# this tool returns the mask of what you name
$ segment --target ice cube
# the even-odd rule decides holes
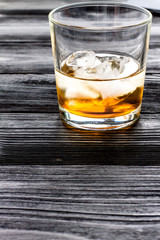
[[[123,72],[125,68],[125,65],[130,61],[129,57],[120,56],[116,56],[111,54],[109,54],[106,56],[100,56],[96,55],[96,53],[92,51],[80,51],[72,54],[67,60],[67,66],[72,68],[74,71],[74,76],[78,78],[91,79],[97,79],[101,80],[106,79],[115,79],[120,78],[120,76]]]
[[[103,73],[102,77],[106,79],[114,79],[119,78],[120,74],[123,73],[123,72],[125,68],[125,64],[129,62],[131,58],[122,56],[117,56],[110,54],[106,55],[108,56],[98,56],[98,57],[101,62],[101,64],[103,68]]]
[[[72,67],[74,69],[78,69],[76,68],[82,67],[86,68],[94,66],[96,59],[96,55],[94,51],[78,51],[74,53],[69,56],[66,63],[68,67]]]
[[[67,75],[62,74],[57,71],[55,71],[56,77],[56,81],[57,87],[64,91],[65,93],[65,97],[69,99],[79,98],[86,99],[90,98],[95,99],[99,97],[100,97],[100,93],[95,89],[91,86],[87,84],[87,81],[83,80],[75,80],[74,78],[66,76]]]
[[[91,87],[97,91],[103,99],[109,98],[112,97],[116,98],[126,95],[135,91],[137,87],[142,87],[144,86],[145,72],[146,71],[142,71],[141,73],[136,75],[129,78],[123,78],[119,80],[105,81],[87,81],[87,85]]]
[[[106,79],[108,78],[108,75],[114,77],[113,73],[112,75],[112,70],[108,62],[108,61],[101,62],[99,58],[96,56],[94,60],[95,60],[93,65],[88,66],[80,67],[74,70],[74,76],[78,78],[89,79],[95,80]]]
[[[100,94],[96,89],[90,88],[87,84],[83,83],[77,82],[75,83],[68,88],[67,88],[65,93],[65,97],[69,99],[74,99],[79,98],[84,99],[88,99],[93,98],[91,99],[96,99],[101,96],[100,95]]]
[[[127,62],[127,58],[126,58],[122,61],[124,61],[124,68],[119,77],[119,78],[123,78],[128,77],[135,73],[139,70],[139,66],[138,64],[134,59],[130,58],[129,59]]]
[[[67,98],[96,98],[101,97],[104,99],[109,97],[113,97],[117,98],[122,96],[133,92],[138,87],[143,86],[144,82],[144,70],[142,73],[138,73],[139,68],[139,64],[133,59],[129,57],[125,56],[109,54],[97,54],[92,51],[78,51],[69,56],[65,63],[67,63],[69,68],[73,70],[73,74],[71,78],[64,75],[58,77],[57,84],[61,89],[63,89]],[[138,75],[132,75],[136,73],[137,71]],[[74,78],[80,78],[77,80]]]

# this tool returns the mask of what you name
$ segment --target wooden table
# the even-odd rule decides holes
[[[61,121],[59,117],[54,76],[52,56],[47,13],[58,5],[74,1],[34,0],[0,0],[0,117],[0,240],[86,240],[91,239],[106,240],[145,240],[160,239],[160,113],[160,16],[155,15],[153,20],[146,78],[141,116],[139,120],[131,129],[107,132],[88,132],[66,127]]]

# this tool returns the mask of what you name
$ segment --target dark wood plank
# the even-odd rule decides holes
[[[39,0],[0,0],[0,30],[1,34],[0,43],[1,52],[0,63],[0,185],[0,240],[7,240],[93,240],[120,240],[158,240],[160,233],[160,170],[159,164],[160,146],[160,113],[159,109],[160,65],[159,59],[160,47],[159,39],[160,35],[159,17],[154,17],[151,33],[151,39],[141,118],[132,128],[109,132],[88,132],[66,127],[59,118],[55,84],[47,14],[52,9],[65,3],[76,2],[72,0],[56,1],[50,0],[43,1]],[[119,165],[139,165],[138,167],[121,166]],[[142,167],[140,165],[156,165],[158,166]],[[103,166],[117,164],[119,166]]]
[[[67,166],[63,167],[49,166],[16,166],[4,167],[2,166],[0,170],[0,235],[2,240],[18,239],[31,240],[31,239],[38,240],[56,240],[60,239],[69,240],[105,239],[110,240],[114,239],[141,240],[159,239],[160,227],[160,206],[159,202],[160,198],[160,167],[139,167],[107,166],[77,166],[73,167]]]
[[[1,51],[0,64],[0,192],[0,240],[7,240],[15,239],[20,240],[110,240],[158,240],[160,235],[160,169],[159,165],[160,145],[160,113],[159,109],[160,65],[159,59],[160,49],[159,39],[160,35],[159,17],[154,17],[151,32],[151,39],[141,118],[132,128],[109,132],[82,131],[66,127],[61,121],[59,117],[54,76],[53,63],[49,32],[48,20],[47,16],[50,10],[66,3],[76,2],[72,0],[55,1],[51,0],[0,0],[0,47]],[[146,166],[141,167],[140,165],[156,165],[158,166]],[[115,164],[119,166],[106,166]],[[126,165],[139,165],[136,167]]]
[[[58,112],[58,99],[57,101],[55,82],[52,75],[12,75],[12,79],[10,79],[10,75],[1,75],[0,88],[0,112],[50,112],[55,113],[53,112]],[[159,83],[153,80],[153,77],[150,78],[148,77],[145,83],[145,87],[142,108],[142,113],[159,113]],[[42,82],[46,83],[42,87]]]
[[[51,44],[49,43],[8,43],[7,46],[5,42],[0,44],[1,52],[2,56],[0,60],[0,73],[5,73],[9,74],[16,73],[52,73],[54,72],[53,67],[53,59],[52,55]]]
[[[0,83],[0,112],[58,112],[58,105],[57,100],[55,83],[54,74],[1,74]]]
[[[33,73],[40,74],[53,73],[53,60],[51,47],[51,43],[7,43],[9,44],[4,43],[0,43],[1,52],[0,65],[0,74],[4,73],[11,74],[16,73],[20,74],[21,73]],[[159,60],[160,48],[160,44],[159,42],[157,43],[151,43],[150,46],[148,57],[147,66],[147,73],[159,73],[160,71],[160,64]]]
[[[44,14],[3,14],[2,12],[0,20],[0,31],[1,33],[0,42],[43,42],[45,41],[50,42],[50,35],[49,28],[48,15],[47,13],[43,15]]]
[[[0,112],[58,112],[58,105],[56,93],[56,90],[54,74],[1,74],[0,81]],[[159,113],[159,107],[160,97],[159,93],[160,83],[160,77],[159,79],[160,74],[147,74],[145,84],[144,95],[143,99],[142,112],[145,113]]]
[[[41,13],[33,14],[32,12],[27,14],[17,13],[18,14],[12,12],[7,14],[2,13],[1,15],[0,22],[0,31],[1,33],[0,42],[50,42],[50,35],[49,28],[48,15],[49,11],[43,14]],[[160,29],[159,18],[154,16],[153,19],[151,30],[151,35],[150,42],[159,42],[160,36]]]
[[[71,164],[75,165],[80,164],[112,164],[151,165],[159,164],[160,142],[160,114],[142,114],[138,123],[134,125],[131,129],[107,132],[98,132],[77,130],[73,128],[68,128],[59,120],[59,114],[29,114],[24,113],[10,114],[1,114],[0,129],[0,153],[1,157],[0,162],[1,164],[51,164],[56,165]]]
[[[113,135],[109,133],[102,135],[102,143],[100,149],[98,145],[94,148],[96,144],[92,139],[92,133],[87,150],[85,144],[84,136],[77,137],[77,141],[75,146],[71,145],[75,132],[64,127],[59,119],[56,95],[56,91],[53,78],[53,63],[50,42],[47,37],[43,39],[39,36],[40,26],[36,37],[35,30],[37,25],[36,21],[42,23],[42,32],[47,28],[46,10],[39,12],[38,7],[33,14],[32,10],[35,3],[28,5],[28,13],[31,17],[29,20],[29,26],[27,26],[28,15],[20,22],[23,15],[21,10],[26,11],[23,7],[26,6],[26,1],[21,3],[19,10],[11,11],[7,8],[9,2],[6,2],[4,10],[8,11],[8,17],[4,17],[4,12],[2,15],[2,27],[4,27],[7,21],[11,24],[10,27],[15,26],[19,26],[18,30],[19,34],[18,36],[15,30],[15,37],[21,41],[20,35],[23,37],[24,42],[15,42],[16,38],[11,42],[1,42],[0,44],[2,51],[1,66],[0,70],[1,74],[0,89],[1,101],[1,112],[37,112],[56,113],[51,116],[57,119],[54,123],[59,135],[55,147],[58,150],[52,149],[53,140],[51,145],[45,144],[39,140],[39,136],[47,132],[47,128],[39,130],[38,135],[36,135],[34,123],[41,117],[47,126],[44,117],[49,119],[51,114],[43,115],[34,115],[30,128],[33,129],[33,138],[30,136],[33,141],[27,145],[25,141],[25,132],[21,129],[17,137],[18,130],[13,131],[13,139],[9,139],[12,129],[2,130],[2,137],[6,136],[4,142],[2,140],[2,149],[8,149],[2,152],[3,164],[7,159],[14,159],[17,153],[17,159],[15,163],[19,162],[22,157],[23,151],[26,155],[25,158],[32,162],[31,158],[35,155],[39,159],[39,150],[41,149],[40,154],[44,149],[44,154],[51,162],[56,159],[65,159],[69,160],[69,156],[72,152],[73,157],[70,163],[76,159],[81,159],[82,155],[78,156],[79,152],[84,152],[83,164],[89,155],[89,163],[92,163],[92,156],[97,163],[97,156],[106,151],[106,145],[111,146],[106,153],[101,157],[104,164],[107,156],[107,163],[118,163],[117,158],[119,151],[119,144],[121,147],[121,154],[120,159],[126,158],[123,163],[133,162],[130,159],[130,152],[140,151],[140,155],[136,157],[133,155],[131,159],[135,158],[134,165],[143,156],[147,164],[149,150],[152,151],[153,163],[157,161],[158,157],[157,152],[157,147],[159,143],[159,138],[157,141],[159,122],[159,71],[159,54],[160,44],[156,40],[151,42],[148,60],[146,87],[144,94],[142,113],[148,115],[142,115],[142,118],[146,119],[146,125],[140,121],[134,128],[135,134],[138,128],[143,129],[142,124],[146,126],[144,136],[142,133],[142,139],[138,138],[133,139],[133,132],[127,136],[127,140],[122,138],[119,142],[114,141],[109,142],[111,136],[118,136],[118,134]],[[31,116],[26,114],[21,117],[21,114],[19,113],[15,120],[11,120],[10,125],[26,123],[23,120]],[[145,136],[151,136],[153,141],[150,149],[145,148],[146,151],[142,148],[138,151],[139,141],[143,146],[149,144]],[[72,140],[64,140],[65,131],[72,131],[72,134],[68,135]],[[35,36],[35,42],[27,42],[31,35]],[[158,18],[155,18],[153,26],[159,27]],[[149,133],[151,121],[156,128]],[[4,128],[5,128],[7,121],[6,119],[1,121]],[[26,28],[26,35],[23,33],[22,28],[23,24]],[[61,155],[61,144],[66,143]],[[19,143],[20,133],[22,137],[22,147]],[[108,136],[108,140],[103,142],[104,136]],[[131,146],[128,140],[128,138],[133,140]],[[53,138],[56,139],[57,135],[54,131]],[[158,36],[158,32],[154,31],[155,36]],[[33,144],[31,151],[29,151],[31,144]],[[14,7],[20,2],[16,1]],[[17,150],[13,146],[15,143]],[[151,119],[154,119],[154,125]],[[29,28],[31,33],[29,36]],[[50,4],[50,1],[45,4]],[[127,144],[128,149],[125,148]],[[13,34],[14,28],[11,34]],[[3,114],[1,116],[3,120]],[[136,140],[138,144],[135,144]]]

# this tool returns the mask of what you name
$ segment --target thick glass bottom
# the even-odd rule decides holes
[[[124,128],[129,126],[135,123],[138,119],[140,114],[141,107],[140,105],[137,109],[126,115],[121,116],[113,118],[94,118],[82,117],[71,113],[66,110],[60,106],[59,105],[60,111],[60,115],[63,121],[68,124],[72,126],[80,129],[89,130],[105,131],[106,130],[114,130]]]

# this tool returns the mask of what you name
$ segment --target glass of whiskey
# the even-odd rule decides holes
[[[142,100],[146,67],[147,54],[149,43],[150,31],[152,16],[150,12],[144,8],[122,3],[86,2],[66,5],[55,9],[50,12],[49,17],[51,38],[54,61],[55,74],[58,100],[61,118],[68,124],[75,127],[88,130],[113,130],[123,128],[132,124],[139,118],[140,114]]]

